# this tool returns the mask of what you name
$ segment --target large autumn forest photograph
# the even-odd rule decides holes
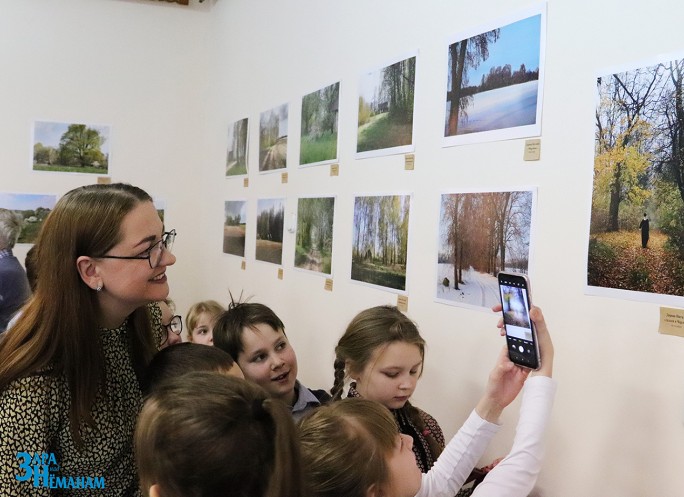
[[[357,153],[365,152],[411,145],[413,141],[413,122],[416,57],[411,57],[380,69],[364,74],[360,81],[359,94],[359,104],[357,138]]]
[[[406,287],[407,250],[410,206],[410,195],[389,195],[387,196],[377,196],[355,197],[354,214],[351,279],[356,281],[404,291]]]
[[[632,70],[606,75],[597,79],[598,99],[595,118],[595,156],[587,273],[588,286],[678,296],[684,295],[684,58]]]
[[[529,265],[531,232],[534,198],[534,191],[504,191],[498,192],[456,193],[441,195],[439,240],[437,263],[436,300],[444,303],[488,308],[499,302],[497,275],[499,271],[515,272],[527,274]]]
[[[538,124],[539,80],[540,71],[542,15],[538,14],[456,42],[449,46],[448,55],[445,137],[449,137]]]

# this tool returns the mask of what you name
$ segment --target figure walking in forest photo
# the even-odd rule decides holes
[[[598,102],[595,117],[595,152],[591,218],[587,265],[587,286],[684,297],[684,98],[684,59],[659,62],[650,66],[607,75],[597,79]],[[636,221],[644,213],[639,225],[640,237],[635,235]]]

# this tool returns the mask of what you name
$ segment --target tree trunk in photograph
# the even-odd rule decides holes
[[[457,134],[459,107],[460,109],[460,94],[468,41],[467,39],[455,44],[450,47],[452,61],[451,72],[451,79],[452,83],[450,91],[451,98],[450,101],[451,103],[447,136],[452,136]]]

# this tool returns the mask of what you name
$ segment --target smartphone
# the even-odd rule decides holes
[[[537,370],[541,367],[541,361],[536,330],[530,318],[531,301],[530,296],[530,286],[528,278],[523,274],[499,272],[498,277],[498,282],[502,307],[503,318],[509,357],[512,362],[526,368]]]

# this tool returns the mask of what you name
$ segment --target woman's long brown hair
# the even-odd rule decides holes
[[[76,263],[77,258],[84,255],[96,257],[104,254],[121,240],[120,226],[125,215],[141,202],[151,202],[152,198],[143,190],[127,184],[87,185],[73,190],[64,195],[46,219],[36,242],[37,285],[18,322],[0,343],[0,390],[5,390],[13,380],[44,370],[65,378],[70,392],[70,429],[76,446],[82,445],[79,427],[84,424],[93,425],[91,410],[99,388],[105,386],[105,375],[100,338],[100,312],[96,293],[81,280]],[[132,331],[129,335],[130,353],[137,374],[151,358],[155,349],[147,307],[136,309],[130,317]]]

